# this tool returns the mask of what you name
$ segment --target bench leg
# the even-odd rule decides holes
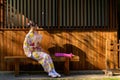
[[[19,74],[19,62],[15,62],[15,76],[18,76]]]
[[[69,73],[69,58],[66,58],[66,60],[64,64],[64,68],[65,66],[64,70],[64,74],[68,75]]]

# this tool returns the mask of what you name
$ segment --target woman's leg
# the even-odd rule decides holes
[[[32,55],[34,59],[35,59],[41,64],[44,69],[44,71],[50,73],[47,75],[54,77],[58,77],[56,76],[60,77],[61,75],[56,72],[54,66],[53,62],[50,56],[51,55],[46,54],[48,53],[42,52],[33,52],[33,55]]]
[[[44,66],[43,64],[44,69],[45,67],[46,66],[50,66],[51,68],[48,75],[50,76],[51,75],[55,75],[59,77],[61,77],[61,75],[56,72],[54,66],[53,62],[50,56],[51,55],[46,54],[46,58],[45,56],[46,60],[45,63],[47,63],[47,65]],[[45,68],[44,70],[46,71]],[[48,69],[47,67],[46,69]]]

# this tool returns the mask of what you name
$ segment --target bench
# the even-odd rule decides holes
[[[5,56],[4,58],[6,62],[10,62],[14,63],[14,69],[15,71],[14,72],[15,76],[18,76],[20,71],[20,63],[27,61],[31,62],[35,61],[33,62],[38,62],[34,60],[25,56]],[[58,57],[52,56],[52,60],[55,62],[64,62],[64,74],[68,75],[69,73],[69,62],[72,61],[79,61],[79,56],[75,56],[70,59],[71,58],[63,57]]]

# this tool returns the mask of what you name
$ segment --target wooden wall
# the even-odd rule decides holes
[[[117,41],[117,36],[118,38],[117,31],[118,30],[109,30],[111,29],[105,30],[74,30],[70,31],[66,30],[44,30],[38,32],[43,35],[42,46],[45,51],[50,54],[54,54],[56,52],[65,52],[69,53],[71,52],[76,55],[80,56],[80,60],[78,63],[74,62],[70,63],[70,69],[73,70],[102,70],[106,69],[106,58],[108,58],[108,60],[110,68],[113,68],[115,63],[115,67],[118,67],[118,58],[114,59],[116,60],[114,62],[113,56],[110,51],[110,43],[113,41]],[[13,70],[13,64],[7,63],[4,60],[4,56],[11,55],[24,55],[23,49],[22,47],[24,39],[25,36],[28,31],[14,31],[6,30],[2,31],[1,29],[0,34],[0,71],[6,71]],[[2,24],[4,20],[3,14],[4,14],[3,10],[1,10],[0,11],[0,23],[1,21],[0,27],[1,27],[5,26],[3,25]],[[55,63],[55,67],[59,67],[56,69],[60,69],[59,68],[60,63]],[[32,64],[34,65],[26,67],[25,69],[31,69],[31,67],[37,64]],[[40,67],[38,66],[36,67],[39,67],[34,69],[38,69]],[[2,3],[2,0],[0,0],[0,3]],[[22,63],[25,65],[28,63]],[[2,9],[2,7],[0,7],[0,9]],[[117,53],[115,56],[117,57]],[[25,66],[20,66],[23,67]]]
[[[43,35],[42,46],[43,48],[47,53],[54,54],[54,52],[65,52],[69,53],[71,52],[76,55],[80,56],[80,61],[76,64],[75,62],[71,63],[70,64],[70,68],[74,70],[87,70],[106,69],[106,58],[108,56],[110,63],[110,67],[113,68],[114,64],[113,59],[114,61],[113,56],[110,52],[110,48],[109,50],[110,45],[110,41],[117,41],[117,32],[115,31],[68,31],[70,32],[66,31],[40,31],[40,35],[41,33]],[[4,62],[4,56],[11,55],[24,55],[23,49],[22,47],[24,38],[27,32],[28,31],[6,31],[2,32],[1,30],[0,35],[0,70],[13,70],[13,68],[12,64],[7,64],[9,63]],[[118,64],[116,58],[115,64]],[[59,65],[58,63],[57,65]],[[107,56],[106,55],[107,53]]]

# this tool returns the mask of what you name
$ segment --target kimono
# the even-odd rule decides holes
[[[40,63],[44,69],[45,72],[49,72],[53,69],[54,69],[53,61],[52,60],[50,56],[51,55],[49,55],[41,50],[40,44],[39,44],[42,38],[42,36],[32,30],[30,30],[26,36],[23,44],[23,49],[26,56],[36,60],[39,62],[37,63]]]

